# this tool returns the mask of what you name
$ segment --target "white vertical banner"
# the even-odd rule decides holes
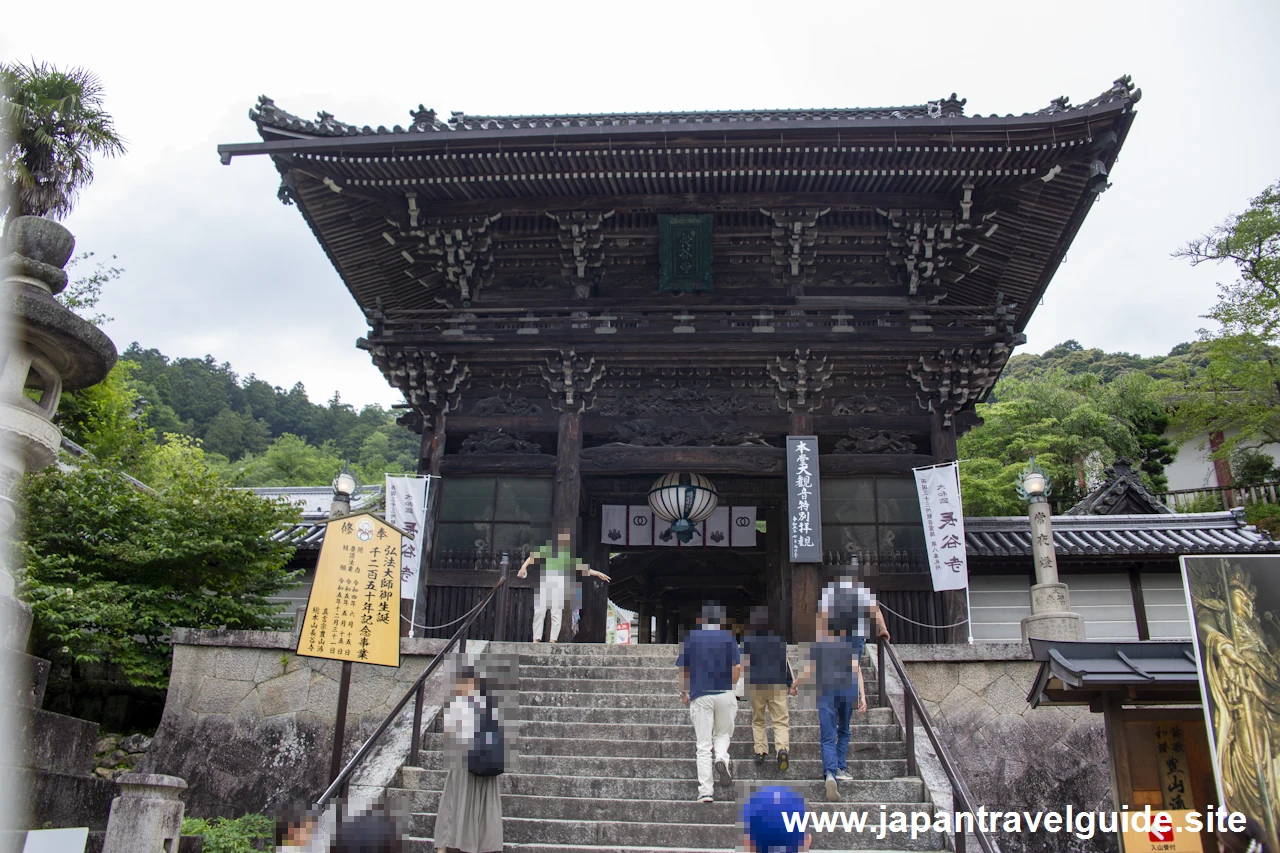
[[[386,521],[412,535],[413,539],[405,539],[401,552],[401,597],[416,600],[418,581],[422,557],[421,548],[422,533],[426,522],[426,505],[430,479],[425,477],[401,477],[386,475]]]
[[[730,546],[735,547],[755,547],[757,543],[756,533],[757,508],[753,506],[735,506],[730,509],[731,516],[730,527]]]
[[[958,481],[958,462],[952,462],[913,470],[918,494],[934,591],[942,591],[968,588],[968,579],[963,512]]]
[[[730,508],[726,506],[718,506],[712,513],[705,523],[705,545],[709,547],[730,547]]]
[[[628,507],[624,505],[603,505],[601,509],[601,540],[604,544],[616,547],[625,547],[628,543],[627,539],[628,527]]]
[[[653,546],[653,517],[651,508],[647,505],[631,505],[627,507],[628,513],[628,537],[627,544],[631,546]]]

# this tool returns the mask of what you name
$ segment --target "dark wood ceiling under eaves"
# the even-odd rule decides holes
[[[400,135],[359,140],[359,148],[342,139],[307,139],[307,144],[270,152],[296,203],[359,305],[366,309],[438,309],[450,297],[445,280],[423,276],[422,267],[388,233],[390,223],[408,221],[410,200],[422,217],[502,215],[491,225],[495,263],[506,253],[525,251],[513,264],[558,264],[551,210],[614,210],[602,229],[616,264],[631,240],[615,238],[662,213],[715,213],[716,253],[732,253],[734,225],[767,230],[772,224],[761,208],[827,208],[849,227],[892,210],[961,210],[966,191],[982,230],[970,235],[969,271],[947,287],[944,305],[985,305],[1017,303],[1015,330],[1023,329],[1096,196],[1087,188],[1092,160],[1101,159],[1110,171],[1135,113],[1119,101],[1055,114],[986,119],[819,122],[777,130],[752,126],[704,131],[672,129],[622,133],[615,128],[563,138],[549,134],[455,133]],[[863,234],[861,253],[883,256],[885,235]],[[1114,144],[1099,145],[1109,131],[1115,132]]]

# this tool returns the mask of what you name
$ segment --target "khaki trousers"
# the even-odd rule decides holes
[[[752,731],[754,743],[754,753],[769,753],[767,737],[765,713],[767,707],[772,723],[776,750],[789,750],[789,712],[787,699],[788,691],[786,685],[747,685],[747,693],[752,712]]]

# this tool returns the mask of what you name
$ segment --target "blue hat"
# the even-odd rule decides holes
[[[797,853],[804,844],[805,834],[803,823],[788,831],[784,815],[796,814],[799,818],[796,823],[803,821],[807,808],[803,798],[788,787],[773,786],[760,789],[751,796],[743,807],[742,824],[757,853]]]

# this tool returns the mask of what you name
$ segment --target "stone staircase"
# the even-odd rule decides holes
[[[753,762],[749,704],[740,701],[731,750],[736,781],[733,786],[716,785],[714,804],[693,802],[697,791],[693,733],[687,709],[679,702],[675,645],[642,646],[494,644],[492,652],[519,651],[521,719],[517,771],[502,776],[505,850],[509,853],[585,853],[589,851],[622,851],[626,853],[697,853],[738,850],[742,837],[737,823],[743,790],[750,784],[786,782],[803,795],[811,811],[868,811],[870,824],[879,825],[881,804],[893,810],[933,812],[922,779],[907,774],[903,731],[891,708],[871,707],[865,716],[855,713],[848,766],[856,781],[840,783],[842,803],[827,804],[822,780],[816,711],[803,709],[792,699],[790,769],[779,774],[773,756],[760,767]],[[407,851],[432,853],[435,816],[445,776],[439,716],[424,737],[421,767],[404,766],[390,794],[410,806]],[[912,840],[909,833],[889,833],[885,839],[841,831],[814,834],[814,850],[934,850],[944,848],[945,836],[930,831]],[[874,669],[864,660],[863,672],[874,697]]]

